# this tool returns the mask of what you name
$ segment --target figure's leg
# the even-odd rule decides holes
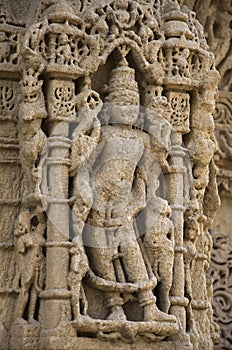
[[[87,300],[83,286],[81,284],[80,289],[80,310],[81,314],[84,314],[82,315],[87,316],[88,308],[88,300]]]
[[[158,291],[159,299],[157,296],[157,302],[161,310],[167,313],[168,313],[170,307],[170,303],[169,294],[172,284],[173,262],[173,255],[171,251],[170,254],[164,252],[163,256],[159,259],[158,270],[158,271],[160,278],[160,282],[157,287],[158,287]]]
[[[136,238],[133,227],[132,226],[128,226],[121,229],[120,236],[122,237],[120,246],[119,251],[120,249],[122,263],[127,277],[127,282],[143,282],[148,279],[148,275],[146,267],[142,253],[137,239]]]
[[[135,234],[133,225],[122,228],[121,237],[126,237],[121,242],[120,247],[120,251],[122,254],[122,260],[125,271],[128,277],[128,282],[140,282],[145,281],[149,278],[146,267],[145,261]],[[140,304],[144,309],[144,321],[172,321],[176,320],[174,316],[168,315],[158,309],[156,305],[156,299],[151,289],[141,291],[138,295],[138,300]]]
[[[85,243],[88,242],[89,246],[86,246],[86,251],[91,269],[98,276],[106,280],[111,281],[117,281],[113,261],[113,259],[116,248],[111,246],[109,240],[107,241],[106,237],[106,233],[104,228],[96,228],[90,227],[88,233],[89,239],[85,239]],[[122,298],[118,292],[107,292],[105,295],[106,305],[109,310],[109,314],[108,319],[113,320],[125,320],[126,318],[122,306],[124,302]],[[92,232],[91,237],[89,236],[90,232],[90,228]]]
[[[112,259],[112,254],[110,248],[94,248],[87,248],[87,252],[92,269],[95,274],[109,281],[116,281],[116,277]],[[107,292],[105,295],[106,305],[110,312],[107,319],[114,320],[125,320],[126,318],[122,306],[124,302],[120,295],[120,293],[116,292]]]
[[[72,308],[74,319],[78,319],[78,318],[80,314],[80,281],[74,281],[76,282],[75,286],[72,287],[72,295],[71,302]]]
[[[28,313],[28,320],[30,323],[34,322],[35,311],[37,299],[38,295],[34,285],[31,287],[30,294],[29,304]]]
[[[29,298],[29,290],[30,286],[29,284],[25,284],[24,286],[23,284],[17,301],[16,310],[16,318],[22,318]]]

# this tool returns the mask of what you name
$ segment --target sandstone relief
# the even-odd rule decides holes
[[[220,326],[221,330],[221,334],[220,338],[215,344],[215,349],[229,349],[232,347],[231,314],[231,299],[229,296],[231,292],[231,288],[229,278],[231,268],[230,265],[231,245],[232,239],[230,227],[231,222],[230,217],[227,213],[231,211],[232,179],[232,161],[231,153],[232,145],[232,135],[231,131],[232,123],[231,90],[232,92],[231,79],[232,64],[231,59],[231,34],[232,6],[230,2],[226,1],[221,2],[216,0],[195,1],[191,1],[186,0],[185,3],[188,7],[196,12],[197,16],[204,28],[210,50],[215,54],[215,64],[221,76],[219,83],[219,92],[216,105],[216,112],[214,116],[216,129],[215,132],[217,138],[218,148],[214,158],[218,168],[217,182],[222,203],[222,206],[216,217],[212,230],[212,234],[214,241],[211,268],[211,273],[213,278],[214,290],[214,317]],[[223,277],[228,276],[228,280]]]
[[[0,202],[2,212],[1,259],[3,268],[0,275],[1,290],[0,321],[1,349],[116,349],[119,345],[124,349],[181,349],[211,350],[218,335],[218,326],[213,322],[212,303],[212,281],[208,275],[212,239],[209,230],[219,201],[215,181],[216,172],[213,157],[216,150],[213,115],[219,75],[214,65],[214,57],[208,50],[202,27],[196,19],[194,13],[180,1],[81,1],[47,0],[30,9],[31,22],[10,2],[3,1],[0,22],[2,55],[0,59],[1,129],[0,140],[2,195]]]

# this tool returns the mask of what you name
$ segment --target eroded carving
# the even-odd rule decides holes
[[[84,337],[87,343],[92,337],[99,346],[107,347],[106,341],[130,343],[156,342],[169,337],[168,348],[180,346],[180,338],[186,348],[211,350],[215,327],[212,320],[210,282],[206,277],[210,256],[211,242],[208,229],[211,218],[205,207],[207,191],[213,187],[212,192],[216,196],[211,180],[215,175],[210,164],[216,148],[212,116],[218,76],[212,55],[208,53],[202,30],[193,13],[179,1],[158,1],[154,4],[148,1],[79,2],[74,6],[64,0],[40,3],[34,24],[28,26],[21,44],[21,85],[18,115],[18,130],[20,141],[20,159],[24,180],[21,196],[22,200],[15,230],[16,273],[12,292],[18,293],[11,348],[20,326],[25,332],[33,328],[33,336],[45,348],[62,347],[61,334],[66,343],[78,348],[80,339]],[[3,97],[1,105],[4,112],[15,108],[12,89],[3,86],[0,91]],[[10,41],[16,39],[5,34],[2,41],[3,52],[2,63],[8,60]],[[24,333],[20,338],[22,349],[27,340]]]
[[[216,0],[208,0],[203,2],[197,1],[184,1],[188,5],[197,13],[197,17],[204,27],[210,49],[214,52],[216,66],[222,76],[219,83],[219,95],[217,99],[216,112],[214,115],[218,148],[215,157],[215,161],[218,168],[217,184],[219,189],[221,199],[231,197],[231,143],[231,88],[231,31],[230,27],[232,11],[231,3],[225,2],[221,3]],[[230,326],[226,326],[218,321],[222,315],[227,318],[223,304],[226,305],[228,314],[230,314],[230,301],[225,291],[228,287],[223,280],[220,287],[218,281],[224,273],[221,271],[222,265],[226,272],[230,270],[230,262],[227,261],[228,253],[225,247],[229,243],[225,241],[230,237],[229,231],[227,239],[222,233],[215,231],[213,234],[214,241],[212,265],[212,274],[214,281],[215,304],[214,313],[214,319],[219,323],[221,330],[221,334],[220,339],[216,341],[215,348],[226,349],[231,347],[231,331],[228,330]],[[220,264],[215,262],[217,256],[225,256],[224,263]],[[222,211],[216,219],[215,228],[221,220],[220,215],[223,217]],[[220,228],[223,232],[226,225],[225,221]],[[217,242],[221,242],[221,249]],[[206,12],[203,8],[208,9]],[[219,299],[221,303],[219,307]],[[223,291],[219,290],[222,287]]]
[[[82,284],[82,280],[85,275],[89,269],[88,261],[85,253],[83,250],[83,248],[78,240],[72,240],[76,243],[70,250],[71,261],[70,264],[70,271],[68,277],[68,284],[72,293],[72,297],[71,302],[74,320],[78,320],[80,314],[86,316],[88,309],[88,303]]]
[[[43,212],[38,212],[33,218],[31,214],[28,210],[23,210],[19,215],[15,233],[17,241],[16,246],[17,261],[16,272],[16,276],[13,282],[13,286],[17,291],[19,288],[19,296],[17,302],[15,314],[17,318],[23,319],[26,308],[28,305],[28,322],[31,323],[37,322],[35,319],[35,313],[37,298],[43,287],[45,276],[45,259],[43,249],[45,246],[45,240],[43,236],[44,235],[46,226],[45,219]],[[36,221],[33,226],[33,220]]]
[[[224,234],[220,232],[215,231],[212,233],[213,241],[213,246],[211,266],[210,271],[210,275],[213,280],[214,295],[213,304],[214,314],[214,318],[220,327],[220,339],[217,340],[215,344],[215,349],[225,349],[231,347],[232,340],[231,337],[231,319],[230,317],[232,305],[231,300],[231,244],[228,237]]]
[[[169,294],[172,284],[173,272],[174,244],[174,230],[172,221],[168,218],[171,213],[170,207],[168,206],[167,202],[158,198],[154,198],[153,201],[149,201],[146,206],[148,213],[146,221],[146,233],[143,241],[145,249],[153,271],[158,283],[158,286],[160,294],[158,300],[161,310],[168,313],[170,306]]]

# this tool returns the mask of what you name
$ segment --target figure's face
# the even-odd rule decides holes
[[[126,0],[116,0],[115,4],[115,8],[117,9],[126,10],[128,6],[128,1]]]
[[[187,58],[189,58],[187,57],[191,54],[190,53],[189,49],[184,49],[183,52],[184,57]]]
[[[199,226],[196,224],[194,224],[194,225],[190,227],[190,225],[187,229],[187,235],[186,235],[187,237],[186,238],[191,241],[195,241],[196,238],[198,234]]]
[[[71,266],[71,267],[74,272],[78,272],[79,270],[81,258],[81,254],[77,254],[73,256],[72,255]]]
[[[18,231],[20,235],[24,235],[22,234],[26,233],[26,229],[25,225],[22,224],[24,223],[19,222],[18,225]]]
[[[0,36],[0,42],[4,42],[6,39],[5,33],[2,33],[1,31]]]
[[[110,118],[110,122],[124,125],[128,125],[132,126],[136,121],[138,117],[139,113],[139,105],[121,104],[115,103],[111,103],[109,107]]]
[[[61,45],[62,44],[66,44],[68,42],[68,38],[66,34],[61,34],[59,40]]]

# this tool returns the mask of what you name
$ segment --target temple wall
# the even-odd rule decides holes
[[[0,277],[0,349],[139,349],[177,349],[202,350],[229,349],[230,340],[230,246],[232,239],[230,232],[231,183],[230,96],[230,33],[227,29],[230,22],[230,6],[204,1],[178,0],[138,1],[85,1],[53,0],[27,2],[2,0],[0,10],[0,168],[1,200],[0,262],[2,266]],[[204,16],[205,10],[209,5],[210,11]],[[220,174],[216,182],[217,166]]]
[[[219,84],[219,95],[217,100],[217,104],[215,117],[216,129],[216,134],[219,148],[215,156],[215,160],[218,167],[218,183],[219,193],[221,200],[221,207],[217,212],[212,230],[212,234],[214,241],[214,245],[212,255],[212,276],[214,279],[214,316],[220,326],[222,331],[220,340],[215,345],[215,349],[230,349],[232,345],[231,316],[232,305],[231,292],[231,269],[232,235],[231,226],[232,194],[231,188],[232,174],[232,158],[231,154],[232,138],[232,111],[231,100],[232,96],[231,73],[232,69],[231,56],[231,33],[232,9],[230,2],[226,1],[221,2],[214,0],[197,1],[193,0],[184,2],[197,13],[197,17],[204,27],[208,43],[211,50],[214,54],[216,59],[216,66],[220,73],[221,77]]]

